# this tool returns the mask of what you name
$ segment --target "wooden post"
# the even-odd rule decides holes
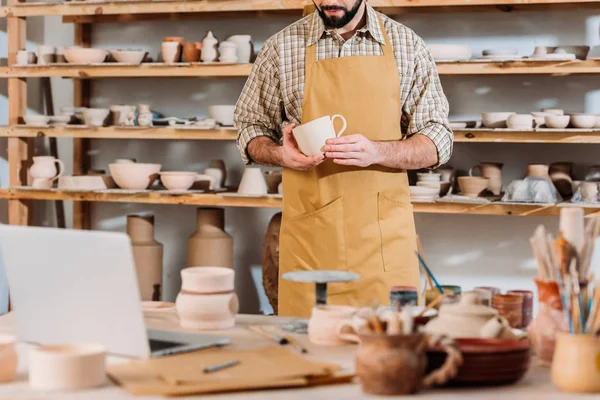
[[[27,173],[33,154],[33,146],[32,139],[16,138],[8,138],[9,186],[22,186],[28,184]],[[26,113],[27,103],[26,78],[8,78],[8,97],[9,101],[8,120],[9,125],[18,124]],[[26,19],[19,17],[7,17],[8,57],[8,63],[12,66],[16,61],[16,53],[21,49],[25,49],[26,39]],[[30,221],[30,202],[18,200],[9,200],[8,209],[8,218],[9,224],[20,225],[27,225]],[[8,6],[19,2],[15,0],[8,0]]]
[[[85,175],[89,169],[89,162],[87,154],[89,143],[88,139],[78,138],[73,138],[73,175]],[[76,201],[73,204],[73,229],[91,229],[91,206],[90,202]],[[91,87],[91,81],[87,79],[75,79],[74,84],[73,103],[75,107],[89,107]],[[74,24],[74,44],[84,47],[91,47],[91,24]]]

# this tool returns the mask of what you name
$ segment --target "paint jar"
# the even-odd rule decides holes
[[[418,295],[417,288],[413,286],[393,286],[390,291],[390,306],[400,311],[404,306],[416,306],[418,303]]]

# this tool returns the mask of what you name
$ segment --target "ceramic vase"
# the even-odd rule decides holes
[[[573,163],[569,162],[558,162],[550,165],[549,172],[550,177],[553,183],[561,195],[566,198],[572,196],[573,192],[572,190],[573,182],[572,178],[573,174]]]
[[[0,383],[4,383],[14,381],[17,367],[18,358],[15,348],[15,341],[12,337],[8,339],[0,339]]]
[[[33,157],[33,164],[30,169],[29,173],[32,179],[32,187],[40,189],[50,189],[54,181],[58,179],[62,174],[64,169],[64,164],[59,160],[51,156],[39,156],[37,157]],[[59,168],[57,169],[55,164],[58,164]]]
[[[203,40],[202,45],[202,49],[201,60],[204,62],[212,62],[216,61],[219,57],[218,48],[218,41],[213,35],[212,31],[209,31]]]
[[[237,54],[238,62],[241,63],[246,64],[250,63],[253,56],[253,46],[250,35],[233,35],[227,39],[227,41],[235,43],[237,47]]]
[[[527,167],[526,173],[526,177],[536,177],[548,180],[552,180],[551,179],[549,175],[549,166],[546,164],[529,164]]]
[[[188,62],[197,62],[200,60],[201,52],[201,44],[194,42],[188,42],[184,44],[183,49],[185,60]]]
[[[188,240],[188,267],[211,266],[216,266],[234,268],[233,255],[233,239],[224,229],[224,209],[218,208],[198,208],[196,219],[197,230]]]
[[[176,42],[163,42],[161,46],[161,52],[164,63],[171,64],[179,62],[178,57],[180,54],[180,44]]]
[[[163,245],[155,240],[154,235],[154,216],[150,214],[139,214],[127,216],[127,233],[131,240],[134,259],[140,291],[142,301],[161,301],[162,278],[163,262]]]
[[[511,290],[506,293],[509,294],[517,294],[522,296],[522,323],[520,327],[524,329],[530,325],[533,318],[533,292],[526,290]]]
[[[220,187],[225,187],[226,182],[227,174],[226,166],[223,160],[218,159],[216,160],[211,160],[209,164],[209,168],[217,168],[221,170],[222,171],[222,175],[220,185]]]
[[[572,334],[561,332],[557,333],[556,347],[552,364],[552,381],[559,390],[572,393],[600,393],[600,338],[591,334]]]
[[[338,337],[338,326],[342,321],[350,319],[356,311],[356,308],[347,306],[326,305],[324,306],[318,306],[313,308],[311,317],[308,324],[308,337],[311,343],[318,345],[333,346],[346,344],[347,342]]]
[[[176,306],[182,327],[201,330],[212,330],[232,328],[235,324],[235,316],[238,310],[238,300],[234,290],[234,269],[219,267],[209,267],[186,268],[181,271],[182,285],[181,290],[176,299]]]
[[[552,361],[554,352],[556,336],[558,331],[568,330],[563,312],[559,289],[556,281],[549,281],[537,279],[535,281],[538,293],[538,312],[529,328],[529,335],[533,350],[542,363],[549,365]]]
[[[488,179],[488,189],[495,195],[500,195],[502,188],[502,177],[501,172],[503,165],[502,163],[484,163],[476,165],[469,170],[469,176],[473,176],[473,172],[475,169],[479,169],[481,176]]]
[[[262,281],[264,290],[269,302],[273,308],[274,314],[278,315],[278,298],[279,276],[279,241],[282,217],[282,213],[278,212],[272,217],[268,225],[263,244],[262,255]]]

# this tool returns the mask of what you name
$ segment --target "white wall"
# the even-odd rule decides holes
[[[417,229],[422,238],[428,261],[443,283],[462,285],[465,289],[478,285],[495,285],[504,288],[531,288],[535,269],[527,239],[540,222],[555,230],[557,219],[544,217],[463,216],[418,214],[416,218]],[[431,43],[462,43],[472,45],[476,53],[487,47],[517,47],[522,55],[530,54],[535,45],[600,44],[599,32],[600,12],[524,12],[504,13],[492,11],[484,13],[407,14],[397,18]],[[600,113],[600,79],[596,76],[550,77],[544,76],[508,77],[442,77],[442,83],[450,101],[452,118],[475,118],[483,111],[510,111],[527,112],[555,106],[574,112],[582,111]],[[204,116],[208,105],[234,103],[244,82],[243,78],[215,79],[120,79],[95,81],[93,88],[94,105],[150,103],[155,110],[174,116]],[[251,33],[258,49],[267,37],[292,22],[294,18],[278,18],[265,19],[238,19],[96,25],[93,45],[105,48],[144,48],[156,56],[162,37],[178,35],[190,40],[200,40],[210,28],[220,40],[237,33]],[[117,157],[133,157],[143,161],[161,162],[165,169],[202,169],[215,154],[226,161],[230,174],[229,184],[238,181],[244,168],[234,143],[183,141],[179,142],[98,140],[92,143],[92,148],[99,151],[93,158],[94,168],[106,168],[108,162]],[[156,212],[157,239],[165,244],[165,298],[173,299],[179,288],[178,271],[186,264],[186,239],[194,230],[194,208],[178,206],[149,206],[129,204],[95,204],[93,214],[94,228],[124,231],[126,213],[147,210]],[[464,170],[481,161],[504,161],[504,183],[521,176],[527,163],[566,160],[577,162],[577,173],[581,178],[586,166],[598,163],[598,145],[566,145],[462,144],[456,145],[451,165]],[[251,282],[250,267],[259,265],[263,235],[273,210],[230,208],[226,212],[227,229],[235,238],[237,281],[243,312],[257,312],[257,293]],[[59,18],[39,18],[28,24],[29,46],[44,42],[56,45],[69,45],[72,41],[72,25],[62,25]],[[54,80],[55,106],[70,103],[72,86],[68,80]],[[6,123],[6,83],[0,82],[0,124]],[[59,149],[62,160],[70,161],[71,151],[69,140],[60,140]],[[30,93],[30,112],[41,111],[38,93]],[[48,207],[41,224],[53,224],[52,209]],[[6,160],[0,166],[2,186],[6,186]]]

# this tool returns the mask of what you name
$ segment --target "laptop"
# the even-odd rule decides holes
[[[133,256],[129,237],[123,233],[0,225],[0,252],[8,281],[10,294],[15,317],[17,336],[19,340],[39,344],[57,344],[71,342],[88,342],[105,345],[109,354],[128,357],[141,358],[155,357],[230,343],[227,338],[192,332],[146,329],[145,325]]]

